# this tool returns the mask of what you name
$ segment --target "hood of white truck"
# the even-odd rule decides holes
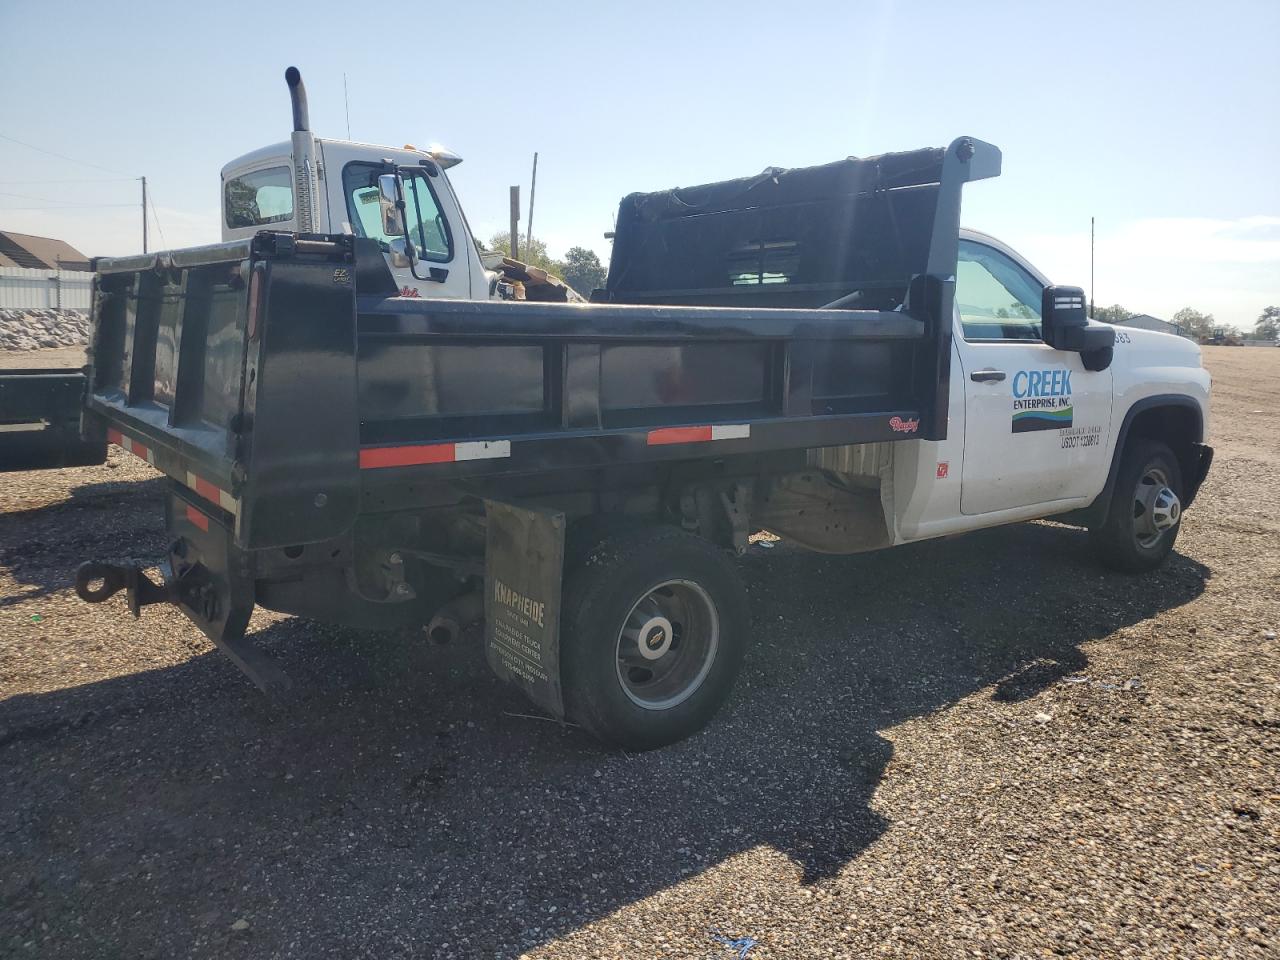
[[[1200,346],[1190,339],[1176,335],[1116,325],[1115,355],[1117,360],[1126,357],[1131,364],[1161,366],[1182,366],[1196,368],[1202,367]]]

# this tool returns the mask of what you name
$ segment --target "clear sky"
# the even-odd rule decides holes
[[[794,166],[948,142],[963,133],[996,143],[1004,152],[1004,175],[968,189],[963,221],[1005,239],[1058,282],[1089,285],[1089,217],[1097,216],[1096,300],[1163,316],[1189,305],[1247,329],[1265,305],[1280,303],[1280,0],[1043,3],[936,0],[870,2],[596,3],[307,3],[68,2],[46,5],[0,0],[0,224],[0,228],[63,238],[92,256],[140,250],[137,176],[147,175],[163,245],[178,246],[219,240],[218,170],[236,155],[288,137],[291,115],[282,71],[297,64],[309,89],[312,126],[319,136],[346,137],[342,74],[348,77],[351,138],[389,144],[442,142],[465,158],[451,175],[475,230],[485,238],[506,226],[508,185],[521,183],[527,200],[532,152],[540,152],[535,229],[555,255],[578,243],[608,255],[607,231],[622,194],[752,174],[769,165]]]

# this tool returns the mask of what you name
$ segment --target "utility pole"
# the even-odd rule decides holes
[[[148,252],[147,215],[147,201],[146,176],[141,177],[142,207],[142,241],[144,254]]]
[[[518,185],[512,185],[510,189],[510,228],[509,232],[510,244],[510,255],[513,260],[519,260],[519,248],[518,225],[520,217],[520,189]]]
[[[536,150],[533,157],[533,165],[530,196],[530,209],[527,227],[526,244],[527,249],[532,251],[532,229],[534,210],[534,206],[536,195],[536,179],[538,156]]]
[[[1093,318],[1095,309],[1094,296],[1094,257],[1095,235],[1095,218],[1091,215],[1090,252],[1090,285],[1089,316]]]

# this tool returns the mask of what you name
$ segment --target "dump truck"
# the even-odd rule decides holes
[[[290,679],[245,633],[254,606],[363,629],[414,628],[445,642],[479,621],[490,667],[552,717],[570,719],[610,745],[646,750],[684,739],[705,725],[729,695],[751,635],[748,601],[733,559],[761,529],[808,550],[845,555],[1048,516],[1083,527],[1102,561],[1134,574],[1163,563],[1213,458],[1206,437],[1210,380],[1189,340],[1089,321],[1081,288],[1055,285],[1002,242],[960,226],[962,188],[1000,173],[1000,150],[971,136],[946,145],[624,197],[620,205],[607,283],[585,303],[504,300],[470,236],[438,156],[397,157],[384,147],[296,145],[253,161],[287,166],[289,199],[252,196],[258,215],[279,217],[213,246],[98,261],[83,433],[116,443],[164,473],[168,550],[151,565],[86,560],[75,588],[90,603],[123,591],[135,616],[149,603],[173,603],[264,690],[283,691]],[[320,232],[305,230],[304,208],[328,208]],[[466,295],[439,296],[461,274]]]

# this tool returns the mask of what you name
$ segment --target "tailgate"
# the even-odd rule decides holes
[[[238,547],[288,546],[328,539],[346,530],[354,518],[358,497],[354,289],[351,246],[348,238],[311,239],[265,233],[249,240],[154,255],[97,261],[86,428],[105,430],[108,438],[166,473],[232,529]]]

